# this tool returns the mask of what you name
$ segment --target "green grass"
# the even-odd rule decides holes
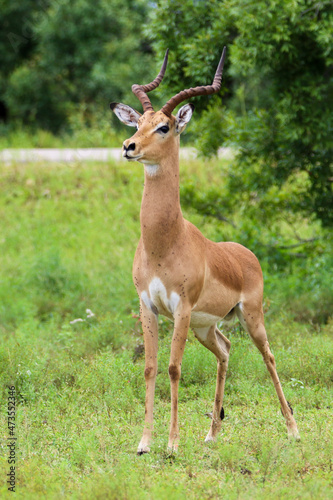
[[[92,122],[86,123],[84,115],[77,115],[71,118],[69,127],[56,135],[50,131],[43,129],[29,129],[19,124],[9,125],[4,125],[0,124],[0,150],[8,148],[95,148],[118,147],[126,137],[123,131],[116,130],[111,122],[111,110],[109,118],[105,119],[105,111]]]
[[[326,314],[314,315],[322,302],[320,292],[327,288],[330,262],[325,253],[311,257],[304,263],[306,271],[295,264],[283,270],[270,269],[269,262],[263,261],[266,283],[265,305],[267,330],[286,397],[292,404],[302,439],[298,443],[289,441],[274,390],[259,353],[237,324],[226,329],[232,345],[224,405],[226,415],[218,443],[208,445],[204,443],[214,396],[216,363],[213,355],[202,347],[190,333],[184,357],[180,393],[180,416],[181,438],[179,453],[171,456],[166,451],[170,413],[168,369],[171,323],[160,318],[159,369],[156,391],[154,443],[150,454],[136,457],[136,448],[141,436],[144,412],[145,385],[143,376],[144,358],[139,347],[143,344],[138,315],[139,304],[131,277],[132,260],[139,235],[139,213],[143,180],[140,164],[79,164],[73,165],[16,165],[0,166],[0,212],[2,227],[0,238],[1,421],[0,496],[10,498],[6,483],[7,463],[7,385],[15,385],[19,402],[16,415],[17,457],[17,498],[140,499],[301,499],[330,499],[332,494],[333,322],[326,320],[331,303],[321,305]],[[199,183],[202,191],[221,181],[218,162],[192,162],[182,166],[182,184]],[[183,211],[207,236],[217,239],[224,231],[232,239],[238,239],[237,229],[200,214],[189,206]],[[87,309],[93,310],[94,316],[88,318]],[[70,323],[79,318],[85,321]]]

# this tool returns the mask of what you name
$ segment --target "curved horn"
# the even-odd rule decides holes
[[[147,97],[147,92],[151,91],[158,87],[162,80],[164,76],[167,64],[168,59],[168,55],[169,49],[167,49],[161,69],[157,77],[150,83],[145,85],[141,85],[135,84],[132,87],[132,91],[140,101],[143,107],[144,112],[148,110],[153,110],[153,107],[148,96]]]
[[[185,100],[195,96],[207,95],[215,93],[219,91],[221,86],[222,77],[222,73],[225,59],[226,51],[226,47],[224,47],[222,53],[215,75],[212,85],[203,86],[199,86],[194,88],[186,89],[180,92],[173,97],[163,106],[161,110],[165,115],[170,116],[175,107],[179,104]]]

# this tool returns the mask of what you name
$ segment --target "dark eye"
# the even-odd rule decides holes
[[[169,131],[169,127],[170,126],[166,125],[161,127],[156,131],[163,134],[165,134]]]

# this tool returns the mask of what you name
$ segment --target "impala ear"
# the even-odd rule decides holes
[[[180,108],[176,116],[176,130],[177,134],[181,134],[190,120],[192,116],[194,108],[194,105],[190,103],[185,105]]]
[[[141,116],[141,114],[129,106],[121,103],[111,103],[110,106],[111,110],[113,111],[120,121],[129,126],[136,127],[139,119]]]

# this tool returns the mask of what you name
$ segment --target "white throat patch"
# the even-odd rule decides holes
[[[144,167],[146,172],[149,176],[155,176],[157,174],[159,167],[159,165],[157,164],[150,164],[144,163]]]

